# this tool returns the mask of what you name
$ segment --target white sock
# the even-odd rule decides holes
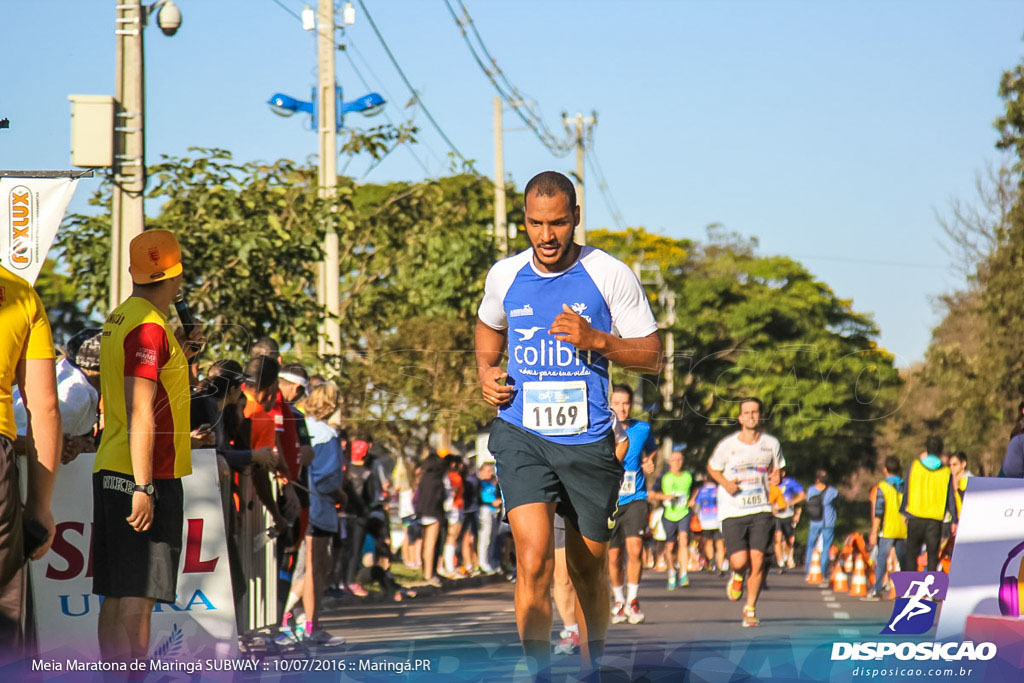
[[[626,602],[629,603],[636,599],[638,594],[639,584],[627,583],[626,586]]]
[[[614,586],[613,584],[612,588],[614,599],[616,603],[626,603],[625,597],[623,591],[624,587],[620,585],[621,586]]]
[[[455,566],[455,546],[445,545],[443,559],[446,572],[450,573],[454,572]]]

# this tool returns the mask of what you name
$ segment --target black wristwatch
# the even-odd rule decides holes
[[[142,492],[151,497],[155,495],[155,487],[152,483],[144,485],[139,485],[137,483],[134,487],[133,492]]]

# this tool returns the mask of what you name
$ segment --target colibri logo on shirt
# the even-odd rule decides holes
[[[880,634],[922,634],[928,631],[933,625],[938,606],[937,601],[945,599],[949,580],[948,575],[942,572],[893,572],[890,576],[898,597],[895,602],[889,622]]]

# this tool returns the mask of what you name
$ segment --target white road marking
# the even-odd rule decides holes
[[[838,611],[833,613],[833,617],[836,619],[849,620],[851,616],[846,612],[840,612]]]
[[[839,628],[837,633],[841,636],[846,637],[860,637],[860,630],[855,628]]]
[[[839,609],[841,605],[837,602],[829,601],[831,602],[826,602],[826,606],[830,608],[831,609]]]

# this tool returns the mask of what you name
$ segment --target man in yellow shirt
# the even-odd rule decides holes
[[[0,265],[0,648],[11,648],[7,653],[0,650],[0,662],[6,654],[16,655],[24,644],[20,626],[24,610],[24,569],[27,552],[32,559],[39,559],[48,551],[53,538],[54,522],[50,509],[51,496],[61,453],[62,429],[58,405],[52,336],[43,305],[31,285]],[[17,435],[11,389],[17,384],[28,412],[28,430],[25,447],[27,453],[28,495],[23,510],[13,443]]]
[[[94,465],[93,593],[104,596],[97,629],[103,659],[121,661],[144,658],[148,652],[151,614],[156,601],[173,604],[176,596],[177,569],[182,545],[183,501],[181,478],[191,473],[189,358],[183,350],[184,330],[170,328],[167,313],[180,288],[182,276],[181,253],[173,233],[165,230],[146,230],[130,243],[130,271],[134,285],[132,295],[106,317],[101,339],[100,370],[105,412],[105,427]],[[197,326],[189,337],[192,357],[203,339]]]

